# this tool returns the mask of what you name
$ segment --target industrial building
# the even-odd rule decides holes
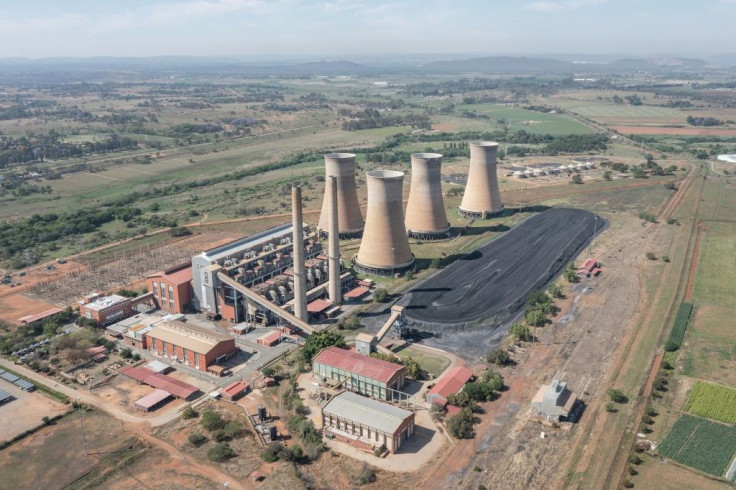
[[[334,396],[322,409],[322,425],[325,429],[325,435],[350,444],[358,448],[371,452],[379,448],[385,448],[391,453],[395,453],[407,439],[413,435],[415,426],[415,413],[347,391]]]
[[[324,155],[326,183],[328,185],[330,176],[335,176],[337,187],[336,199],[338,212],[338,229],[339,237],[343,239],[358,238],[363,234],[364,224],[357,196],[357,189],[355,179],[355,155],[348,153],[333,153]],[[330,204],[332,200],[332,190],[330,186],[326,185],[321,214],[319,220],[318,227],[321,232],[327,231],[329,227]]]
[[[428,392],[425,398],[428,403],[438,404],[443,406],[447,404],[447,398],[451,395],[459,393],[463,388],[474,376],[471,370],[462,366],[458,366],[451,369],[440,378],[436,383]]]
[[[416,153],[411,155],[411,166],[412,170],[410,192],[406,209],[405,226],[409,237],[425,240],[447,238],[450,233],[450,226],[446,214],[442,195],[441,180],[441,167],[442,155],[434,153]]]
[[[366,173],[368,200],[364,233],[358,253],[353,259],[354,268],[361,273],[384,276],[400,273],[412,267],[414,263],[414,257],[410,249],[404,221],[402,192],[404,172],[390,170],[377,170]]]
[[[62,312],[64,310],[58,307],[54,307],[39,313],[25,316],[19,319],[19,323],[28,325],[34,322],[43,320],[50,317]]]
[[[540,388],[532,400],[532,408],[542,415],[548,420],[558,420],[569,416],[577,400],[576,394],[569,390],[566,383],[555,379],[549,385],[545,385]]]
[[[204,328],[173,321],[160,323],[147,333],[147,347],[149,351],[157,355],[169,358],[204,372],[208,371],[210,367],[223,360],[227,359],[236,353],[235,340],[227,335],[212,331]]]
[[[375,398],[383,400],[390,400],[394,398],[394,391],[398,391],[405,383],[405,367],[401,365],[374,358],[357,352],[336,347],[328,347],[321,350],[313,359],[313,372],[316,377],[339,385],[349,390]]]
[[[192,283],[193,273],[191,263],[186,263],[175,267],[149,275],[147,278],[147,284],[148,290],[152,292],[155,305],[159,308],[174,313],[185,313],[191,309],[193,292],[192,287]]]
[[[459,209],[461,215],[470,218],[487,218],[502,211],[503,206],[501,201],[497,177],[496,159],[498,146],[495,142],[480,141],[470,143],[470,162],[467,182]]]
[[[119,321],[132,315],[134,310],[134,304],[131,298],[127,298],[116,294],[105,296],[99,293],[93,293],[84,297],[79,303],[79,310],[80,316],[97,321],[98,325],[104,326]]]

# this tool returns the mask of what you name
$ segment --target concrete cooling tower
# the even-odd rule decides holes
[[[503,207],[500,196],[496,171],[496,159],[498,143],[481,141],[470,143],[470,163],[466,187],[459,209],[461,215],[471,218],[487,218],[502,211]]]
[[[410,192],[406,212],[405,225],[407,233],[410,237],[426,240],[442,238],[448,238],[450,227],[446,214],[442,196],[441,181],[441,165],[442,155],[434,153],[416,153],[411,155],[411,162],[412,170]]]
[[[368,200],[365,227],[358,254],[353,259],[355,269],[362,273],[376,275],[389,275],[403,271],[411,267],[415,261],[410,248],[404,224],[402,193],[404,172],[388,170],[367,171],[367,184]]]
[[[325,155],[325,177],[335,176],[337,180],[338,226],[340,238],[359,238],[363,232],[364,224],[358,201],[355,179],[355,155],[347,153],[333,153]],[[328,231],[330,210],[330,186],[326,185],[325,193],[318,228],[323,231]]]

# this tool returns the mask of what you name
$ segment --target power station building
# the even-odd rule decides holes
[[[401,447],[402,443],[413,435],[415,426],[415,416],[413,412],[352,393],[347,391],[334,396],[322,409],[322,425],[325,429],[325,433],[329,436],[363,450],[370,451],[381,448],[386,448],[390,453],[394,453]]]
[[[465,217],[485,219],[503,210],[498,184],[496,163],[498,143],[484,141],[470,142],[470,162],[466,186],[458,212]]]
[[[193,292],[192,287],[193,274],[191,265],[189,263],[176,266],[169,269],[157,272],[148,276],[147,281],[148,290],[153,294],[154,303],[161,309],[174,313],[183,313],[191,309]]]
[[[329,183],[329,177],[334,176],[337,182],[338,230],[340,238],[358,238],[363,234],[364,224],[357,197],[357,189],[355,179],[355,155],[348,153],[331,153],[324,155],[326,183]],[[329,185],[326,186],[318,227],[320,231],[328,230],[329,222],[331,195],[332,191]]]
[[[404,221],[402,192],[404,172],[390,170],[374,170],[366,173],[368,198],[365,227],[358,254],[353,258],[354,268],[361,273],[384,276],[402,272],[412,267],[414,263],[414,257],[410,249]]]
[[[398,390],[405,384],[405,366],[381,360],[349,350],[336,347],[328,347],[323,349],[314,357],[312,366],[314,375],[322,379],[339,383],[346,389],[378,399],[385,400],[393,398],[392,390]]]
[[[406,211],[405,224],[407,233],[409,237],[425,240],[429,240],[449,237],[450,227],[446,214],[442,195],[441,180],[441,167],[442,155],[434,153],[416,153],[411,155],[411,166],[412,170],[410,191]]]
[[[223,360],[227,359],[236,353],[235,340],[230,336],[197,326],[174,321],[159,323],[146,334],[148,351],[157,355],[168,358],[199,370],[205,372],[212,366]]]

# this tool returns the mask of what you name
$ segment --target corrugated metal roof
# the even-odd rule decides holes
[[[231,397],[235,396],[247,390],[250,386],[242,382],[236,381],[231,383],[223,388],[221,392],[225,393]]]
[[[333,304],[329,301],[321,299],[317,299],[307,304],[307,309],[309,313],[320,313],[330,307]]]
[[[55,307],[44,311],[37,314],[25,316],[19,319],[20,322],[29,323],[29,324],[57,314],[63,311],[63,308]]]
[[[369,288],[361,286],[353,289],[344,295],[344,297],[348,299],[359,298],[369,292]]]
[[[278,331],[272,331],[274,332],[269,332],[259,337],[258,340],[260,340],[267,343],[272,343],[277,341],[281,339],[282,332]]]
[[[178,397],[185,399],[200,390],[196,387],[167,375],[161,374],[153,374],[144,381],[147,384],[157,388],[165,390]]]
[[[334,396],[323,408],[323,413],[333,415],[343,419],[347,419],[376,429],[386,433],[393,434],[407,418],[415,416],[412,412],[347,391]]]
[[[178,322],[161,322],[147,334],[148,337],[158,339],[200,354],[206,354],[214,348],[219,343],[225,341],[232,340],[232,337],[210,330],[192,325],[185,324]]]
[[[142,408],[147,410],[159,403],[163,401],[172,396],[169,392],[160,389],[156,389],[152,392],[142,397],[135,402],[136,407]]]
[[[316,355],[313,362],[315,362],[344,370],[371,379],[388,383],[399,371],[404,370],[404,366],[397,364],[385,361],[334,346],[325,348]]]
[[[449,370],[445,375],[440,378],[433,388],[429,390],[428,395],[439,395],[445,399],[452,394],[458,393],[473,376],[473,372],[467,368],[460,365]]]

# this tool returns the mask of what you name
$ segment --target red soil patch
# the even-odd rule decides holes
[[[49,309],[56,305],[24,296],[23,294],[18,293],[0,296],[0,319],[15,324],[20,324],[19,319],[25,316],[39,313]]]
[[[681,135],[719,136],[736,136],[736,129],[726,128],[712,128],[690,127],[681,127],[677,128],[669,127],[641,126],[612,126],[612,129],[622,134],[658,134]]]

